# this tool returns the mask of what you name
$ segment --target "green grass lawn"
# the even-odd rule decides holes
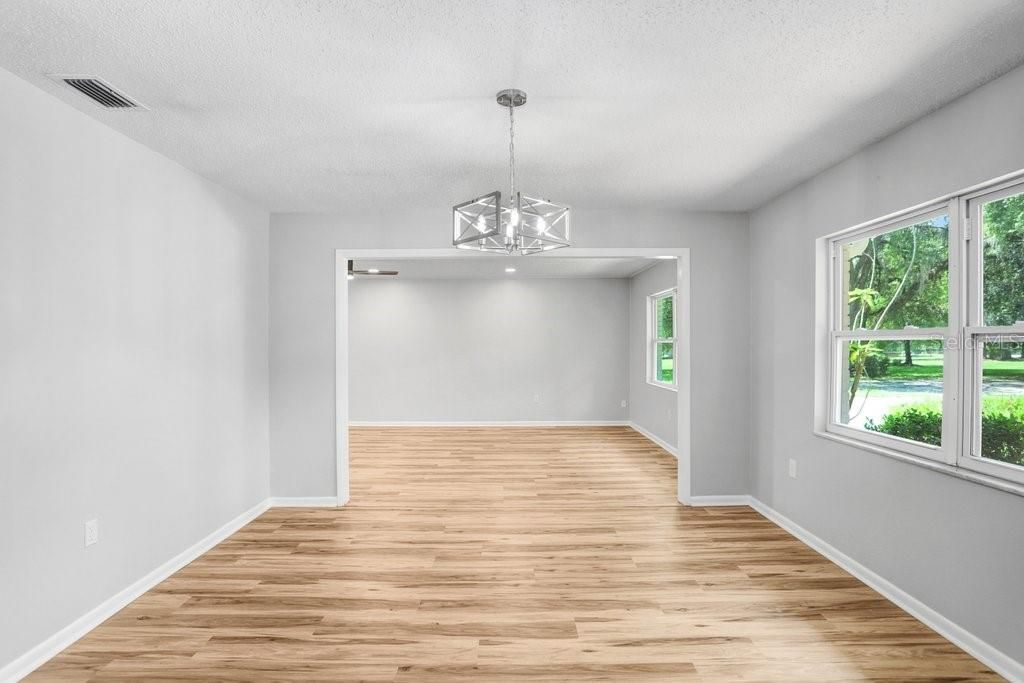
[[[902,358],[891,358],[892,362],[888,369],[887,378],[908,379],[937,379],[942,377],[942,356],[927,356],[919,358],[915,357],[913,366],[902,365]],[[987,377],[1003,377],[1024,379],[1024,361],[1020,360],[1003,361],[995,360],[985,360],[982,373]]]

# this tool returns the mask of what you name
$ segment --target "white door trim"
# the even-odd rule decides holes
[[[691,504],[691,455],[690,451],[691,359],[690,349],[691,331],[690,249],[677,247],[651,248],[621,247],[595,248],[570,247],[534,255],[523,258],[571,257],[576,258],[645,257],[674,257],[677,265],[676,280],[678,308],[677,314],[678,374],[677,442],[675,448],[678,459],[677,498],[683,504]],[[360,259],[488,258],[486,254],[453,248],[415,249],[337,249],[335,282],[336,334],[335,384],[336,402],[336,488],[338,505],[345,505],[350,499],[349,470],[349,418],[348,365],[349,343],[347,261]]]

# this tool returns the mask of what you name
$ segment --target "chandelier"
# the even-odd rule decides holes
[[[453,245],[458,248],[509,254],[516,252],[524,255],[569,246],[570,232],[570,209],[543,199],[532,198],[521,194],[516,190],[514,136],[514,110],[526,103],[526,92],[514,89],[505,89],[496,94],[498,105],[508,108],[510,127],[510,164],[509,173],[510,191],[508,200],[504,202],[500,191],[495,191],[453,207]]]

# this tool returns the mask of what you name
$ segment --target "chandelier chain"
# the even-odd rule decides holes
[[[514,104],[509,104],[510,126],[510,144],[509,148],[510,154],[510,202],[514,202],[515,186],[515,160],[514,137]]]

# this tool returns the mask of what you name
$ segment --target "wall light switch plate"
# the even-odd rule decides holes
[[[788,473],[790,478],[797,478],[797,461],[794,459],[789,459],[788,466]]]
[[[626,400],[622,400],[620,404],[621,407],[623,408],[627,407],[627,402]]]
[[[85,522],[85,546],[87,547],[97,543],[99,539],[98,524],[98,520],[93,519]]]

